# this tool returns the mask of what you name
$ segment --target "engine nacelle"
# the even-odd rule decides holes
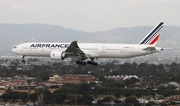
[[[65,53],[65,52],[56,51],[52,51],[50,54],[50,58],[53,60],[64,60],[66,58]]]

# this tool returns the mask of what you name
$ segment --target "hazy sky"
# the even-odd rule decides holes
[[[0,23],[20,24],[35,23],[40,23],[54,25],[59,25],[66,28],[71,28],[77,30],[84,31],[88,32],[103,31],[114,28],[119,27],[146,26],[155,26],[158,22],[163,21],[165,22],[165,25],[173,25],[180,26],[180,0],[0,0]]]

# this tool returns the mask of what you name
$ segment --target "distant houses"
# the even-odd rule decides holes
[[[138,76],[134,75],[115,75],[111,76],[105,76],[105,78],[109,80],[120,81],[129,79],[134,78],[139,79]]]
[[[62,85],[66,83],[79,84],[83,82],[84,81],[86,83],[95,82],[96,83],[100,83],[99,79],[94,77],[95,76],[89,75],[79,75],[67,74],[65,75],[55,75],[51,77],[49,77],[49,81],[51,81],[52,85]]]
[[[7,77],[0,77],[0,89],[5,89],[10,88],[16,90],[23,90],[27,89],[28,85],[29,87],[30,85],[31,89],[35,89],[41,87],[50,87],[56,85],[60,87],[61,86],[66,83],[79,84],[83,82],[88,83],[94,82],[99,84],[100,83],[102,82],[98,80],[100,79],[93,77],[95,76],[89,75],[79,75],[67,74],[65,75],[54,75],[51,77],[49,77],[49,81],[45,81],[39,82],[37,83],[35,78],[31,77],[23,76]],[[29,80],[30,78],[31,82],[29,85],[28,84],[27,80]]]

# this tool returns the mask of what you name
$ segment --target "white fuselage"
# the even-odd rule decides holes
[[[24,56],[40,56],[49,57],[53,60],[64,60],[64,59],[69,57],[73,60],[75,60],[77,64],[87,65],[85,64],[97,65],[97,63],[93,61],[96,58],[127,58],[145,55],[154,53],[159,52],[163,50],[163,48],[157,47],[155,47],[156,43],[157,42],[160,35],[161,30],[163,27],[164,22],[161,22],[155,26],[139,43],[140,44],[118,44],[98,43],[79,43],[76,41],[72,41],[71,43],[67,43],[43,42],[32,42],[20,44],[13,48],[12,51],[17,54],[22,55],[23,62],[25,62],[24,60]],[[86,59],[90,59],[90,61],[83,61]]]
[[[161,52],[161,48],[157,47],[154,47],[157,49],[152,51],[150,50],[143,50],[144,48],[149,47],[149,45],[131,44],[116,44],[98,43],[78,43],[79,48],[84,52],[87,58],[128,58],[133,57],[140,56],[157,52]],[[70,44],[71,43],[56,43],[38,42],[31,42],[29,43],[25,43],[18,45],[14,48],[13,47],[12,51],[19,55],[28,56],[39,56],[50,57],[51,52],[54,51],[61,51],[61,52],[65,51]]]

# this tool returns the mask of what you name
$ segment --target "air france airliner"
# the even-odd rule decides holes
[[[22,55],[22,62],[25,62],[24,57],[27,56],[38,56],[49,57],[53,60],[63,60],[66,58],[70,58],[78,64],[84,65],[88,64],[97,66],[96,65],[98,64],[94,61],[94,59],[101,58],[127,58],[141,56],[158,52],[162,51],[164,49],[161,47],[156,47],[156,44],[160,35],[164,22],[160,22],[137,44],[119,44],[99,43],[78,43],[77,41],[73,41],[70,43],[64,43],[44,42],[32,42],[20,44],[16,46],[11,50],[18,55]]]

